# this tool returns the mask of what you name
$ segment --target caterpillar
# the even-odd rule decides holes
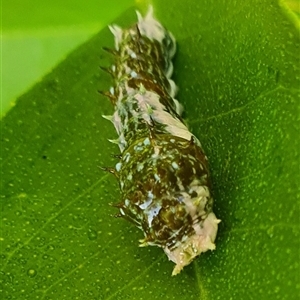
[[[175,265],[172,275],[176,275],[197,256],[203,252],[215,249],[215,240],[219,222],[212,210],[213,200],[210,192],[211,188],[207,159],[198,140],[188,129],[181,116],[183,111],[181,104],[174,98],[177,92],[177,86],[171,78],[173,71],[172,58],[176,51],[176,43],[173,35],[164,28],[153,16],[153,10],[151,6],[145,18],[137,11],[138,22],[128,29],[123,29],[116,25],[108,26],[114,37],[115,49],[106,49],[114,55],[115,61],[109,70],[114,80],[114,85],[106,94],[113,104],[115,110],[113,116],[103,116],[113,123],[119,138],[111,141],[117,143],[121,151],[120,160],[114,168],[106,168],[118,178],[122,197],[121,202],[116,204],[120,216],[130,221],[143,231],[144,237],[140,242],[140,246],[146,246],[151,245],[161,247],[169,258]]]

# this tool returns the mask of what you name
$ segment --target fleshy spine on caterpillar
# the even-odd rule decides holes
[[[113,116],[103,116],[113,123],[118,134],[119,139],[110,141],[118,144],[121,152],[121,158],[115,167],[115,171],[109,168],[107,170],[118,178],[122,196],[122,201],[116,205],[119,209],[121,216],[130,221],[143,231],[144,239],[140,241],[140,246],[156,245],[162,248],[167,255],[176,265],[171,275],[176,275],[197,256],[203,252],[215,249],[215,240],[219,221],[212,211],[213,200],[210,193],[210,183],[207,159],[197,138],[189,131],[181,117],[183,110],[181,104],[174,98],[178,89],[171,79],[173,68],[171,60],[176,50],[175,38],[153,16],[153,11],[151,6],[145,18],[137,11],[138,20],[137,24],[128,29],[122,29],[115,25],[109,27],[115,38],[115,50],[105,49],[114,55],[116,61],[109,71],[113,76],[116,85],[110,89],[109,93],[105,93],[110,99],[115,108]]]

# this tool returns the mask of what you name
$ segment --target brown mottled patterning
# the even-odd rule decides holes
[[[131,28],[124,30],[115,25],[110,28],[115,37],[116,57],[115,65],[111,68],[114,75],[115,85],[110,91],[110,97],[115,106],[115,111],[112,117],[105,117],[112,121],[119,136],[117,142],[121,151],[122,158],[115,168],[118,175],[122,196],[122,200],[118,206],[122,216],[132,222],[143,231],[145,237],[141,242],[141,246],[154,245],[162,247],[168,256],[176,265],[172,274],[176,275],[198,255],[202,252],[215,249],[214,241],[216,236],[219,221],[212,211],[213,200],[210,194],[209,174],[207,164],[207,159],[203,152],[199,140],[188,130],[181,117],[182,107],[174,97],[178,88],[170,78],[173,70],[171,59],[176,51],[176,45],[173,36],[154,18],[151,9],[144,18],[138,12],[138,23]]]

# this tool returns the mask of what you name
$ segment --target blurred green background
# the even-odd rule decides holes
[[[5,114],[13,104],[16,98],[37,82],[44,74],[49,72],[55,65],[61,61],[77,46],[87,40],[94,34],[111,22],[126,9],[133,5],[138,1],[130,0],[90,0],[86,1],[78,0],[67,0],[63,1],[55,0],[50,1],[28,0],[4,0],[2,3],[2,64],[1,69],[2,73],[1,88],[2,92],[1,103],[1,115]]]

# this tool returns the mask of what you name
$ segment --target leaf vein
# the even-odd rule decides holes
[[[72,200],[55,214],[46,221],[43,226],[42,226],[29,238],[21,245],[13,250],[7,258],[6,263],[4,263],[1,269],[3,271],[9,262],[18,250],[19,250],[30,243],[41,231],[55,219],[65,210],[70,206],[76,202],[82,197],[91,191],[109,175],[105,174],[104,176],[95,183],[93,184],[77,197]]]
[[[242,111],[254,103],[259,101],[260,100],[264,97],[271,94],[279,91],[280,90],[290,90],[280,85],[275,88],[266,92],[261,93],[259,96],[254,99],[250,101],[246,104],[240,107],[238,107],[228,110],[230,111],[223,112],[219,114],[203,119],[197,120],[191,120],[189,123],[191,124],[204,123],[210,120],[214,119],[218,119],[231,114],[233,113],[237,113]]]

